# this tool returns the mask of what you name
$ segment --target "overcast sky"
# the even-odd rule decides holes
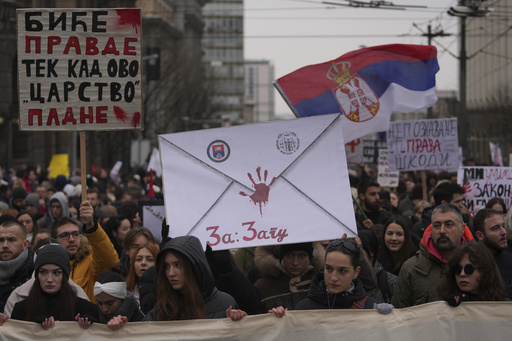
[[[244,0],[245,12],[245,59],[263,59],[272,61],[275,66],[275,77],[279,78],[303,66],[325,62],[362,47],[397,43],[406,44],[428,44],[427,37],[421,35],[427,32],[427,28],[430,24],[433,32],[444,31],[452,36],[434,38],[433,44],[438,48],[438,58],[440,69],[436,76],[437,90],[458,90],[458,60],[454,57],[459,56],[457,38],[457,19],[446,14],[449,7],[456,5],[457,1],[437,0],[422,1],[418,0],[402,0],[392,1],[396,5],[425,5],[429,8],[408,8],[404,10],[393,10],[345,7],[326,4],[316,0],[309,1],[287,0]],[[276,92],[276,114],[291,113],[283,98]],[[330,2],[347,3],[339,0],[330,0]]]

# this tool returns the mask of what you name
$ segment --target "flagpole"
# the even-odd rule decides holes
[[[353,195],[352,196],[353,202],[356,204],[359,210],[363,216],[365,221],[366,220],[368,219],[368,218],[363,210]]]
[[[427,200],[427,187],[426,174],[425,170],[423,170],[421,171],[422,185],[422,190],[423,200]]]
[[[82,202],[86,201],[87,199],[87,185],[86,181],[87,177],[86,156],[86,132],[84,131],[80,131],[80,148],[81,170],[81,192]]]
[[[277,82],[278,81],[273,81],[273,84],[274,86],[278,91],[296,117],[300,117],[299,116],[294,106],[289,102],[288,98],[285,93]]]

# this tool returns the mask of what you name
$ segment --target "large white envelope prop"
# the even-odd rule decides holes
[[[159,136],[167,221],[170,226],[170,236],[194,235],[215,249],[221,249],[274,244],[283,244],[340,238],[345,232],[349,237],[357,234],[347,169],[341,117],[336,114],[269,123],[164,135]]]

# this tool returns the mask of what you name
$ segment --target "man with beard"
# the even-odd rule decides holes
[[[440,298],[437,290],[437,286],[443,271],[445,265],[453,252],[461,245],[472,239],[471,233],[464,223],[460,210],[457,207],[450,204],[442,204],[434,209],[432,215],[432,224],[425,232],[419,246],[419,250],[409,259],[402,266],[391,302],[396,308],[402,308],[421,304],[439,300]]]
[[[25,201],[27,194],[26,190],[21,187],[14,187],[12,191],[11,207],[17,210],[18,211],[25,209]]]
[[[422,237],[425,231],[430,225],[433,209],[442,204],[450,204],[456,206],[460,211],[464,210],[463,200],[463,196],[465,192],[464,188],[454,182],[445,181],[437,184],[433,192],[433,196],[435,202],[433,206],[424,209],[422,215],[422,219],[412,226],[411,233],[414,240],[420,240]],[[469,217],[466,218],[463,214],[464,221],[467,225],[471,225],[469,222]]]
[[[83,236],[80,233],[79,223],[74,219],[64,216],[54,221],[51,228],[51,236],[56,239],[69,253],[71,258],[70,262],[71,268],[70,278],[85,291],[91,302],[96,303],[94,292],[94,285],[96,280],[101,273],[112,268],[118,261],[118,255],[108,236],[97,222],[93,218],[93,214],[94,210],[89,201],[83,201],[80,206],[80,216],[83,222],[82,228]]]
[[[364,180],[359,183],[357,190],[358,190],[358,195],[362,210],[364,211],[365,217],[360,210],[356,210],[356,220],[359,228],[370,229],[375,224],[383,224],[391,217],[392,213],[382,208],[381,209],[379,194],[380,188],[380,184],[372,180]]]
[[[33,258],[33,254],[29,247],[29,242],[26,237],[26,227],[10,216],[6,215],[1,217],[0,230],[0,313],[3,313],[5,304],[9,296],[14,289],[27,281],[31,277],[34,267]]]
[[[483,242],[493,254],[508,291],[508,298],[512,300],[512,254],[504,250],[508,248],[505,223],[502,214],[495,210],[486,208],[479,210],[473,221],[473,226],[476,238],[479,242]]]

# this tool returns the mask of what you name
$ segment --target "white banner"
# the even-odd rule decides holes
[[[459,165],[458,152],[458,145],[457,122],[456,118],[450,119],[438,119],[411,121],[391,122],[387,135],[389,159],[389,169],[395,171],[434,170],[457,170]]]
[[[474,215],[476,207],[483,208],[487,204],[488,200],[494,197],[499,197],[503,199],[507,207],[507,211],[511,209],[512,205],[512,168],[508,167],[465,167],[458,170],[458,183],[465,188],[466,191],[463,197],[463,201],[466,208]]]
[[[340,238],[344,233],[354,237],[357,232],[352,204],[340,115],[322,115],[309,118],[164,135],[159,136],[167,221],[170,226],[170,236],[193,235],[216,250],[261,245],[283,244]]]
[[[141,22],[140,9],[17,9],[20,130],[94,130],[143,129],[142,105]]]
[[[80,329],[77,322],[56,322],[55,328],[45,331],[39,324],[10,320],[0,327],[0,340],[18,341],[35,340],[49,340],[58,341],[71,340],[121,340],[152,341],[193,340],[216,341],[239,341],[328,340],[362,340],[383,341],[412,340],[416,341],[447,340],[510,340],[512,302],[464,302],[458,307],[451,307],[444,302],[435,302],[409,308],[393,310],[389,315],[381,315],[375,310],[332,310],[288,311],[282,319],[269,314],[246,316],[240,321],[234,322],[227,318],[222,319],[163,322],[145,322],[129,323],[119,330],[113,331],[104,325],[95,323],[87,330]]]

